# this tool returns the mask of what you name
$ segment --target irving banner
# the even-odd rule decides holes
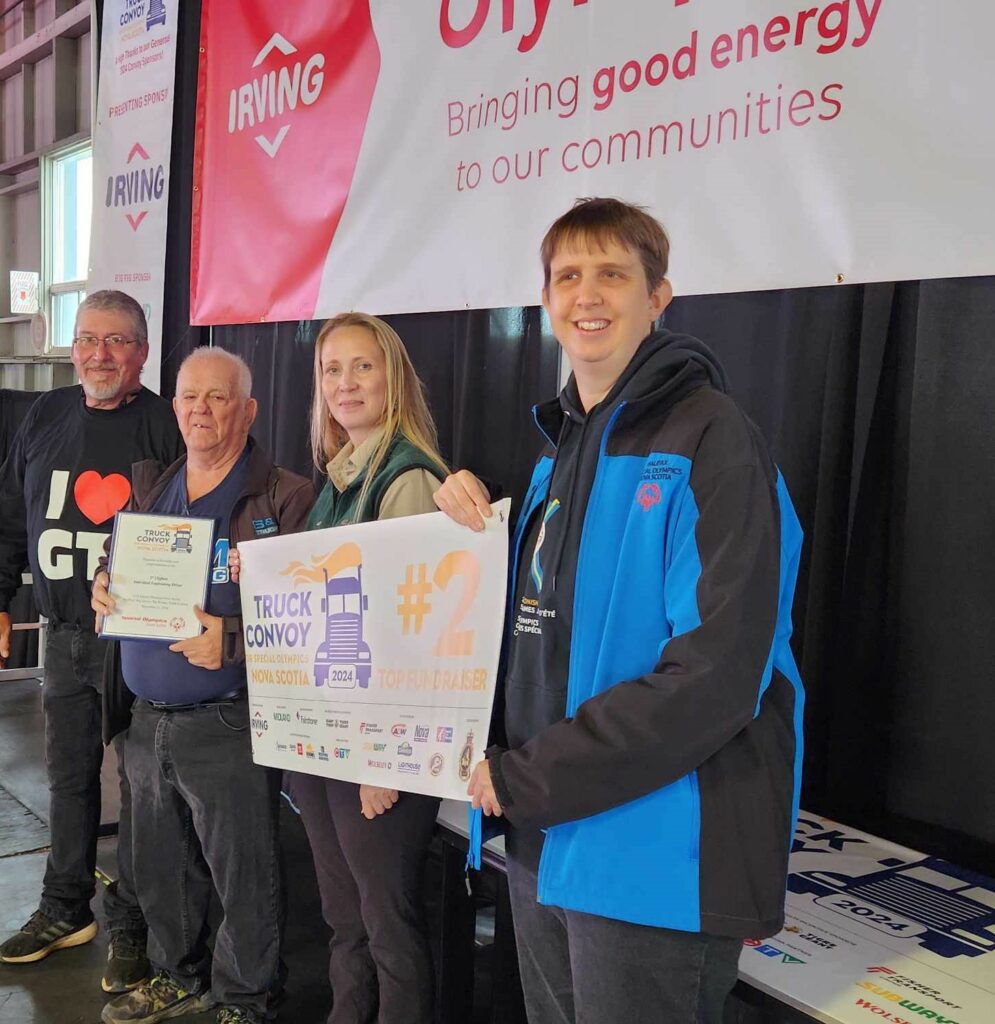
[[[995,172],[995,142],[988,105],[992,83],[989,41],[995,34],[995,7],[980,0],[841,0],[794,4],[779,0],[362,0],[228,3],[204,0],[197,131],[191,315],[197,324],[313,318],[357,308],[382,313],[523,305],[538,302],[541,279],[536,250],[544,229],[580,195],[612,195],[646,205],[671,230],[675,287],[687,294],[995,273],[995,207],[988,194]]]
[[[484,533],[475,534],[437,513],[240,543],[242,604],[254,759],[260,764],[465,801],[467,782],[487,742],[504,621],[510,501],[496,503]]]
[[[93,135],[94,188],[88,292],[109,287],[125,291],[143,305],[148,323],[150,352],[143,372],[143,384],[159,391],[169,175],[171,149],[178,0],[104,0],[97,109]]]

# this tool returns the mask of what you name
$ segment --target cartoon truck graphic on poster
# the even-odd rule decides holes
[[[811,896],[813,904],[885,935],[884,945],[897,950],[896,940],[904,940],[944,958],[975,957],[995,953],[995,880],[852,829],[813,816],[799,816],[787,886],[790,894]]]
[[[371,674],[371,652],[364,638],[364,614],[368,609],[368,601],[362,590],[362,565],[356,565],[354,574],[330,576],[324,570],[324,594],[320,607],[325,616],[324,639],[316,651],[313,669],[315,685],[342,688],[368,687]]]

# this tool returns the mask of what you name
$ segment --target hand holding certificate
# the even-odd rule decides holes
[[[202,626],[194,612],[194,606],[205,606],[213,547],[213,519],[205,518],[119,512],[116,517],[109,563],[109,591],[115,605],[104,617],[100,637],[119,639],[140,639],[173,641],[199,636]]]

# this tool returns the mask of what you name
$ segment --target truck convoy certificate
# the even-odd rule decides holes
[[[494,504],[494,514],[480,535],[460,526],[440,512],[241,543],[240,583],[254,759],[257,763],[334,778],[465,800],[467,782],[487,743],[506,602],[509,500]]]
[[[149,514],[118,512],[115,519],[108,569],[110,579],[109,590],[116,603],[115,610],[104,618],[100,634],[104,638],[176,641],[200,635],[202,628],[193,611],[195,605],[204,608],[213,553],[213,519],[154,513]]]

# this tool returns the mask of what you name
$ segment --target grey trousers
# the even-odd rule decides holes
[[[540,905],[536,902],[538,861],[543,837],[541,831],[509,829],[506,842],[508,878],[522,983],[529,1024],[648,1024],[660,1021],[675,1024],[721,1024],[726,997],[736,981],[742,940],[638,925],[583,913]]]
[[[143,701],[137,701],[127,739],[127,768],[132,790],[134,868],[138,895],[149,926],[148,956],[156,968],[165,970],[188,991],[203,992],[209,985],[219,1005],[243,1008],[257,1022],[274,1016],[273,1000],[280,983],[280,951],[284,904],[278,845],[279,774],[252,762],[247,701],[243,698],[234,702],[184,711],[158,711]],[[206,943],[212,884],[217,890],[224,916],[216,935],[213,957]]]

